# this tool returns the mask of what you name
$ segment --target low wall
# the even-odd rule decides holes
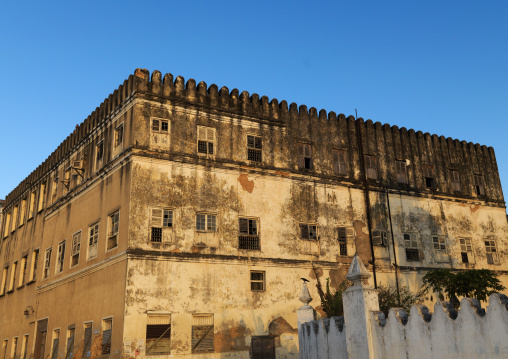
[[[447,302],[436,302],[432,315],[426,306],[413,306],[409,316],[402,309],[392,308],[387,319],[382,312],[371,311],[368,324],[370,335],[365,336],[365,345],[373,348],[372,352],[375,359],[459,358],[463,359],[474,358],[508,358],[508,297],[502,294],[492,294],[486,309],[482,309],[478,300],[467,298],[462,299],[460,309],[455,312]],[[328,319],[321,319],[301,324],[299,329],[300,343],[300,359],[323,359],[356,358],[353,348],[347,348],[347,325],[341,316]]]
[[[346,343],[346,334],[343,317],[333,317],[313,321],[302,324],[299,331],[299,335],[303,334],[302,340],[299,348],[300,354],[300,358],[341,359],[348,359]]]

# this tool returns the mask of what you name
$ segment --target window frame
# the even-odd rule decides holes
[[[366,178],[372,180],[377,180],[378,178],[378,166],[377,155],[365,154],[364,156],[364,160],[365,174]]]
[[[90,260],[97,258],[98,250],[99,228],[100,221],[97,221],[89,226],[88,228],[87,245],[87,261]],[[93,250],[89,250],[95,248],[95,254],[93,254]],[[93,242],[89,241],[93,238]],[[93,228],[93,234],[91,231]]]
[[[500,264],[499,257],[499,253],[497,249],[497,244],[495,239],[491,238],[486,238],[483,240],[485,247],[487,264],[493,265],[497,265]],[[489,242],[489,244],[486,243]],[[490,254],[490,259],[489,257]]]
[[[54,330],[53,328],[51,343],[51,348],[50,355],[48,359],[58,359],[58,357],[60,342],[59,344],[61,332],[61,328],[55,328]],[[57,341],[56,346],[55,348],[55,340]]]
[[[106,248],[106,252],[116,249],[119,245],[119,241],[120,219],[120,210],[118,209],[109,214],[107,220],[107,229]],[[114,243],[115,245],[110,247],[110,241],[115,237]],[[116,232],[114,231],[116,227]]]
[[[215,326],[214,315],[206,313],[194,313],[192,319],[191,346],[191,354],[202,353],[211,353],[215,352],[214,344],[215,340],[214,334]],[[196,347],[194,345],[194,340],[195,332],[198,328],[202,330],[202,327],[208,327],[208,330],[204,336],[199,340],[197,345],[202,342],[204,337],[205,339],[211,331],[212,340],[212,344],[211,348],[202,350],[196,350]],[[207,318],[211,318],[212,325],[200,324],[202,325],[195,324],[198,317]]]
[[[262,139],[264,139],[260,136],[251,134],[247,134],[247,160],[253,162],[263,162],[263,148]],[[258,145],[258,141],[259,139],[259,143]]]
[[[93,341],[93,321],[88,321],[83,323],[83,346],[82,357],[91,357],[91,353]],[[88,324],[90,327],[90,338],[88,342],[86,342],[86,331]],[[88,351],[85,349],[89,349]]]
[[[72,235],[72,237],[70,259],[70,268],[72,268],[78,265],[79,265],[79,263],[81,247],[82,231],[80,230],[76,232]],[[77,260],[75,264],[74,263],[74,259],[77,255]],[[79,238],[76,245],[75,241],[78,236]],[[77,249],[77,254],[76,251],[76,247]]]
[[[315,241],[319,241],[319,225],[316,223],[299,223],[299,231],[300,233],[299,238],[302,240]],[[311,238],[311,227],[313,227],[314,237],[315,238]],[[305,239],[305,235],[306,233],[306,237]]]
[[[0,296],[2,296],[6,294],[7,292],[8,283],[9,271],[9,265],[6,265],[3,269],[2,276],[2,280],[0,286]]]
[[[99,171],[104,165],[104,159],[105,155],[104,151],[105,145],[104,147],[105,142],[104,139],[99,139],[95,146],[94,157],[94,166],[95,172]],[[101,154],[101,156],[98,155]]]
[[[253,292],[265,292],[266,290],[266,271],[258,270],[250,270],[249,275],[250,273],[250,290]],[[262,279],[253,279],[253,274],[260,274],[262,275]],[[263,289],[253,289],[253,284],[261,284],[262,288]]]
[[[313,170],[313,162],[312,158],[313,158],[312,144],[310,143],[303,142],[299,142],[298,144],[297,142],[297,159],[298,169],[310,171]]]
[[[123,144],[124,140],[125,130],[124,122],[119,123],[114,129],[113,138],[113,152],[116,155],[123,150]]]
[[[65,255],[66,244],[66,240],[64,240],[58,243],[57,252],[57,257],[55,265],[55,275],[58,274],[62,273],[64,269]]]
[[[406,261],[409,262],[417,262],[422,260],[420,253],[420,247],[418,242],[418,238],[416,234],[417,233],[405,232],[403,234],[404,247],[406,256]],[[410,238],[406,238],[407,235]]]
[[[332,152],[332,161],[333,171],[336,175],[343,176],[347,176],[348,168],[347,164],[348,160],[347,154],[347,150],[343,149],[333,149]],[[342,157],[343,161],[340,161]]]
[[[437,187],[435,168],[433,165],[422,165],[422,170],[425,188],[430,189],[436,189]]]
[[[256,250],[261,251],[260,232],[260,222],[259,218],[253,217],[245,217],[243,216],[238,218],[239,219],[238,224],[239,222],[238,233],[238,250]],[[242,231],[242,221],[247,221],[247,232]],[[252,245],[255,240],[257,243],[257,248],[245,248],[246,247],[255,247]],[[251,234],[251,228],[255,228],[256,232],[255,234]],[[242,236],[244,241],[248,241],[243,245],[242,249]],[[256,224],[255,226],[251,225],[251,222]]]
[[[16,274],[18,265],[18,261],[14,261],[11,266],[11,270],[9,282],[9,285],[7,293],[13,292],[16,286],[16,282],[15,284],[16,278]]]
[[[474,253],[472,249],[473,245],[473,242],[471,237],[459,237],[459,245],[461,256],[461,262],[464,264],[474,264],[475,262]],[[464,261],[464,258],[468,259],[466,260],[468,261]]]
[[[27,284],[31,283],[36,281],[37,275],[38,259],[39,261],[40,249],[38,248],[32,251],[31,261],[30,272],[29,276],[30,278]]]
[[[148,312],[147,315],[147,319],[145,339],[146,347],[146,355],[152,356],[159,355],[171,355],[171,331],[172,327],[171,320],[171,313]],[[170,348],[163,351],[152,352],[150,351],[155,349],[156,345],[161,339],[169,342],[165,343],[165,347]],[[160,327],[157,329],[165,331],[156,339],[152,338],[153,337],[148,337],[150,331],[154,331],[156,330],[155,326]],[[164,318],[164,320],[151,320],[151,318]],[[168,322],[170,323],[159,324],[161,321]],[[150,323],[154,321],[159,322],[158,324]],[[166,326],[166,328],[159,328],[163,326]],[[149,328],[150,325],[153,328]],[[152,344],[152,339],[154,341]]]
[[[396,176],[396,180],[398,184],[400,184],[407,185],[409,182],[407,165],[407,161],[405,160],[396,160],[395,162]]]
[[[473,180],[474,192],[478,198],[478,196],[484,196],[486,195],[485,188],[484,176],[481,174],[473,174]]]
[[[45,180],[40,183],[39,195],[39,199],[37,209],[37,214],[45,209],[46,199],[47,181]]]
[[[457,170],[453,169],[449,169],[449,173],[451,186],[452,192],[460,192],[461,190],[460,172]]]
[[[109,316],[101,319],[102,342],[101,345],[101,355],[110,355],[111,353],[111,345],[113,329],[113,316]],[[104,343],[105,336],[104,333],[109,330],[110,332],[108,342]],[[107,327],[107,323],[110,323],[110,329],[104,329]],[[108,344],[109,341],[109,346]]]
[[[23,287],[25,283],[25,279],[26,275],[28,258],[28,254],[27,254],[21,258],[20,267],[20,271],[19,275],[17,288],[19,288]]]
[[[204,212],[197,212],[196,215],[196,220],[195,231],[201,233],[213,233],[217,232],[218,227],[217,224],[217,215],[216,213]],[[198,216],[204,216],[205,218],[205,228],[203,229],[199,229],[198,226]],[[211,218],[214,218],[212,222],[213,222],[213,227],[212,229],[208,229],[209,227],[209,223]]]
[[[197,149],[197,155],[202,156],[209,158],[215,158],[217,151],[217,147],[216,143],[217,141],[216,128],[214,127],[198,125],[197,128],[197,143],[196,141]],[[200,146],[200,142],[205,143],[206,152],[201,151],[204,148],[202,143]],[[210,139],[209,134],[210,131],[212,133],[213,139]],[[203,131],[205,132],[205,138],[202,137]],[[211,148],[210,146],[211,143]]]

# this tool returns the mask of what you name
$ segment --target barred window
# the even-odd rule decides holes
[[[240,218],[239,221],[239,249],[259,250],[260,248],[258,229],[258,219]]]
[[[404,242],[405,246],[406,258],[407,261],[418,261],[420,260],[420,256],[419,252],[418,243],[416,239],[416,235],[412,234],[405,233],[404,235],[403,233]]]
[[[248,160],[251,161],[261,162],[262,160],[262,138],[260,137],[248,135],[247,138],[247,148]]]
[[[339,251],[339,255],[343,256],[347,256],[348,255],[347,246],[347,231],[346,227],[338,227],[338,235]]]
[[[152,243],[153,242],[159,243],[163,241],[163,229],[172,228],[173,226],[173,210],[169,209],[153,208],[151,210],[151,235],[150,239]]]

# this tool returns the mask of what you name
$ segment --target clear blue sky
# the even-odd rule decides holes
[[[139,1],[4,1],[0,7],[0,63],[2,73],[0,83],[0,199],[4,197],[33,170],[115,89],[138,67],[216,84],[305,105],[351,115],[358,109],[358,115],[364,118],[491,146],[495,149],[503,186],[508,196],[508,144],[505,138],[508,131],[508,1],[288,1],[263,1]]]

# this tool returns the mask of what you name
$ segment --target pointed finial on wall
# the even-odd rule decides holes
[[[362,283],[362,281],[366,280],[371,276],[370,274],[366,269],[363,263],[360,259],[356,253],[355,253],[350,267],[347,276],[346,274],[346,278],[354,283],[354,285],[357,285]]]

